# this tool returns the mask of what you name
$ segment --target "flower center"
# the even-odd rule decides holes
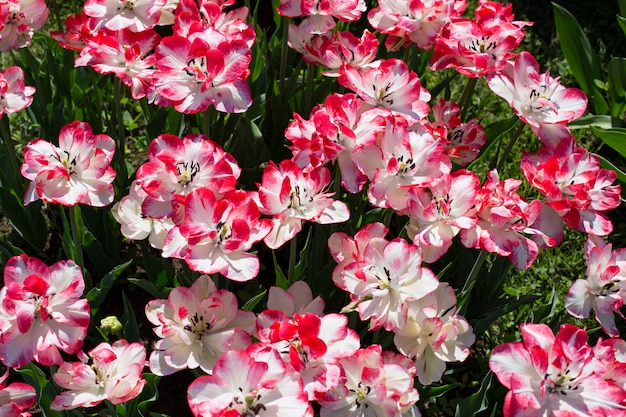
[[[253,390],[243,397],[243,399],[239,397],[235,397],[229,405],[230,408],[236,410],[240,413],[241,417],[258,417],[258,416],[262,409],[265,412],[266,408],[263,403],[259,402],[262,396],[258,392],[257,390]],[[243,388],[239,387],[238,389],[243,395]]]
[[[578,389],[578,385],[577,376],[570,376],[570,371],[567,367],[565,370],[553,376],[549,373],[546,373],[544,379],[546,383],[546,391],[550,394],[556,394],[567,395],[568,393],[576,391]]]
[[[209,76],[206,64],[206,57],[202,56],[201,57],[193,58],[189,60],[185,69],[185,72],[189,75],[195,78],[198,83],[203,83]]]
[[[68,172],[68,175],[72,175],[76,173],[76,157],[75,157],[70,160],[70,155],[67,151],[63,151],[63,154],[57,157],[58,160]]]
[[[219,245],[226,240],[229,239],[232,234],[232,230],[230,226],[227,224],[223,222],[218,222],[216,229],[217,232],[215,242],[218,246]]]
[[[183,328],[185,330],[195,334],[197,339],[201,339],[201,338],[209,333],[212,327],[210,323],[204,321],[204,317],[196,313],[188,319],[190,324],[185,325]]]
[[[488,53],[495,50],[497,46],[497,41],[492,40],[490,36],[480,36],[482,37],[473,39],[467,44],[467,48],[477,53]],[[495,54],[492,52],[490,55],[495,59]]]
[[[176,164],[177,175],[178,183],[185,187],[192,182],[194,178],[200,171],[200,166],[198,162],[190,161],[192,162],[180,162]]]
[[[405,162],[404,159],[404,155],[401,155],[401,156],[397,158],[398,166],[398,174],[400,175],[404,175],[412,171],[416,168],[416,165],[412,158],[408,158]]]
[[[393,100],[388,97],[394,92],[390,92],[391,87],[391,83],[387,83],[384,88],[379,88],[375,85],[371,85],[374,93],[374,98],[379,105],[385,106],[389,106],[393,105]]]

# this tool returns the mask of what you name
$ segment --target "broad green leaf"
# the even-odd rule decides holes
[[[159,394],[158,389],[159,377],[151,373],[144,373],[142,376],[146,383],[139,395],[125,404],[126,413],[126,417],[136,417],[134,416],[147,417],[149,415],[147,410],[150,404],[151,403],[157,400]]]
[[[490,370],[483,379],[479,391],[460,401],[457,405],[455,413],[455,417],[472,417],[487,409],[489,405],[489,401],[487,397],[492,385],[493,374]]]
[[[430,399],[439,397],[456,388],[462,384],[459,383],[455,383],[451,384],[447,384],[442,386],[425,386],[419,390],[420,394],[420,398],[425,402],[429,401]]]
[[[622,128],[600,129],[592,126],[591,129],[605,144],[609,146],[616,151],[621,155],[626,158],[626,128]]]
[[[232,136],[225,145],[224,149],[235,157],[240,167],[257,167],[262,163],[270,159],[270,153],[265,143],[262,133],[257,125],[245,116],[240,116]]]
[[[626,107],[626,58],[614,58],[610,60],[608,72],[609,78],[609,92],[611,100],[611,115],[616,118],[622,118]]]
[[[587,115],[580,118],[569,123],[568,126],[571,130],[593,127],[592,126],[605,129],[609,129],[615,127],[626,127],[626,125],[623,120],[606,115]]]
[[[605,158],[603,156],[597,155],[600,160],[600,165],[602,168],[612,170],[616,172],[618,180],[619,181],[624,184],[626,184],[626,172],[625,172],[618,168],[611,162],[609,161]]]
[[[304,273],[307,267],[308,263],[308,257],[307,255],[311,244],[312,228],[309,228],[306,241],[302,249],[299,253],[300,258],[299,262],[295,265],[294,272],[294,282],[298,280],[302,279]],[[290,284],[294,284],[291,281]]]
[[[626,18],[622,16],[617,16],[617,19],[618,23],[622,29],[625,35],[626,35]]]
[[[619,11],[620,15],[626,17],[626,0],[618,0]]]
[[[4,187],[0,187],[0,210],[5,218],[10,222],[12,226],[38,253],[42,253],[48,237],[48,231],[45,219],[41,213],[41,203],[37,202],[25,207],[22,202],[21,198],[16,194],[14,190]]]
[[[289,283],[277,260],[275,251],[272,251],[272,255],[274,264],[274,271],[276,276],[276,280],[275,285],[278,287],[282,289],[287,290],[289,286]]]
[[[529,304],[541,298],[541,295],[526,295],[518,297],[507,297],[499,299],[490,305],[481,304],[480,307],[481,312],[487,313],[482,315],[482,318],[478,319],[473,325],[474,334],[478,337],[491,326],[490,325],[503,316],[515,310],[524,305]]]
[[[128,282],[136,286],[141,288],[153,297],[159,299],[164,299],[168,297],[170,291],[169,288],[156,285],[151,281],[135,278],[127,278]]]
[[[124,325],[123,331],[124,337],[130,342],[141,342],[138,325],[136,317],[134,310],[133,305],[127,297],[125,292],[122,292],[123,303],[124,307],[124,312],[120,318],[120,322]]]
[[[532,323],[540,323],[554,316],[559,299],[558,294],[554,285],[549,299],[546,304],[542,304],[531,310]]]
[[[50,410],[50,405],[54,397],[59,393],[59,389],[49,381],[44,371],[32,362],[31,362],[18,369],[15,369],[24,379],[28,384],[34,387],[37,393],[38,404],[44,417],[61,417],[67,415],[54,411]]]
[[[166,287],[169,286],[173,286],[174,269],[171,262],[161,257],[154,256],[145,241],[140,242],[142,256],[143,266],[150,280],[153,285]]]
[[[597,114],[604,114],[608,112],[608,106],[601,93],[595,85],[594,80],[603,78],[598,58],[587,37],[578,22],[572,14],[563,7],[553,2],[553,7],[555,24],[561,49],[574,76],[593,104]]]
[[[265,296],[267,292],[267,290],[263,290],[263,291],[249,299],[242,307],[242,310],[247,311],[252,311],[259,303]]]
[[[117,266],[103,277],[98,286],[96,286],[90,290],[86,296],[86,298],[90,304],[92,317],[96,314],[119,276],[127,267],[131,265],[132,260],[127,261],[127,262]]]
[[[519,121],[519,117],[515,115],[512,117],[495,122],[485,127],[485,133],[487,140],[485,144],[481,149],[481,153],[477,159],[468,165],[467,169],[471,169],[475,165],[488,156],[492,147],[497,144],[502,135],[511,130]]]

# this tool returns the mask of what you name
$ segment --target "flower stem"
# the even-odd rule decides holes
[[[79,219],[81,215],[80,208],[77,204],[68,209],[69,213],[69,218],[73,244],[74,248],[73,258],[77,265],[84,271],[84,262],[82,245],[84,234],[84,227],[79,227]],[[84,278],[87,291],[92,288],[92,283],[88,273],[84,273]]]
[[[512,136],[506,148],[497,163],[496,168],[497,172],[501,170],[504,163],[507,159],[513,147],[521,135],[522,132],[526,126],[526,123],[521,123],[518,119],[517,123],[520,123],[518,127]]]
[[[298,248],[297,245],[297,239],[295,235],[290,241],[289,256],[288,277],[287,277],[289,285],[293,284],[295,281],[295,274],[296,256]]]
[[[283,33],[282,37],[283,41],[282,44],[280,64],[279,71],[279,85],[281,92],[283,86],[285,82],[286,71],[287,61],[287,57],[289,52],[289,48],[287,43],[289,27],[289,23],[288,18],[284,17],[282,19],[283,29]]]
[[[312,104],[314,87],[314,81],[316,77],[317,67],[312,64],[307,64],[307,73],[303,104],[302,109],[302,114],[309,114],[313,106]]]
[[[20,165],[16,155],[10,133],[8,118],[6,116],[4,120],[0,120],[0,134],[1,140],[5,148],[5,156],[8,161],[10,172],[9,178],[11,178],[12,186],[15,187],[19,186],[18,192],[23,192],[22,184],[19,180],[19,167]]]
[[[202,128],[203,132],[207,137],[211,137],[210,132],[211,132],[212,116],[212,107],[209,107],[208,109],[203,112],[202,113]],[[222,145],[224,144],[219,144]]]
[[[471,98],[476,87],[478,78],[469,78],[459,102],[460,112],[460,117],[462,121],[466,121],[466,115],[468,111],[471,102]]]
[[[478,257],[475,261],[470,273],[465,282],[462,289],[459,294],[458,298],[459,302],[457,304],[459,310],[459,314],[465,314],[467,307],[469,298],[469,294],[471,291],[477,278],[479,272],[485,260],[487,259],[489,252],[481,250]]]
[[[50,3],[53,14],[55,17],[57,28],[60,32],[64,32],[63,20],[62,20],[59,7],[57,1],[58,0],[51,0]]]
[[[118,167],[117,167],[119,175],[117,177],[122,179],[121,187],[125,189],[128,176],[125,158],[126,149],[125,142],[125,132],[123,120],[123,114],[121,105],[122,95],[122,83],[119,78],[115,78],[114,85],[114,104],[117,123],[117,148],[119,157],[118,160]]]

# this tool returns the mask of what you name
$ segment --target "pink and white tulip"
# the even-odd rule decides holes
[[[264,417],[313,417],[313,412],[305,394],[300,376],[285,365],[278,352],[269,348],[252,353],[242,350],[231,350],[223,354],[216,362],[211,375],[198,377],[188,388],[188,400],[192,413],[197,417],[253,416]]]
[[[208,275],[202,275],[189,287],[180,286],[173,289],[170,293],[167,300],[163,299],[152,300],[146,305],[145,312],[149,321],[156,326],[153,330],[160,339],[155,344],[149,360],[151,371],[157,375],[168,375],[183,369],[200,369],[209,374],[218,358],[224,353],[232,349],[244,349],[251,344],[251,335],[255,328],[255,318],[253,313],[237,309],[237,300],[234,294],[226,290],[218,290]]]
[[[146,382],[142,377],[142,371],[145,366],[146,350],[142,343],[130,343],[122,339],[111,344],[102,342],[86,354],[82,352],[79,353],[80,362],[63,362],[53,377],[55,383],[65,390],[56,396],[50,406],[51,410],[60,411],[74,409],[80,407],[93,407],[105,400],[109,401],[113,404],[119,404],[129,401],[140,394]]]
[[[617,416],[626,416],[626,391],[611,381],[603,378],[606,369],[602,363],[594,357],[594,349],[587,345],[587,332],[573,325],[563,324],[556,336],[548,326],[543,324],[522,324],[521,328],[523,341],[502,344],[493,349],[489,364],[501,383],[509,390],[504,401],[504,417],[541,416],[567,417],[576,416]]]
[[[263,240],[269,248],[276,249],[293,238],[302,228],[302,221],[310,221],[322,224],[340,223],[349,219],[349,212],[345,203],[331,199],[332,193],[325,192],[330,183],[330,173],[326,167],[317,168],[305,174],[292,160],[283,160],[278,167],[272,162],[265,167],[261,184],[258,184],[259,190],[258,195],[260,203],[259,209],[261,213],[273,216],[272,221],[272,230]]]
[[[25,161],[21,168],[21,174],[30,181],[24,196],[25,204],[41,199],[46,202],[71,206],[79,203],[96,207],[105,206],[113,202],[114,196],[113,182],[116,173],[110,165],[115,151],[115,141],[106,134],[93,134],[91,127],[85,122],[75,121],[61,128],[58,147],[42,139],[37,139],[26,145],[24,156]]]
[[[72,261],[60,261],[49,267],[40,260],[23,254],[9,259],[4,268],[4,285],[0,292],[0,361],[7,366],[20,367],[34,360],[46,366],[63,363],[61,352],[74,353],[81,348],[90,320],[90,309],[87,300],[81,298],[85,287],[81,268]]]
[[[14,66],[7,68],[4,72],[0,72],[0,118],[5,114],[10,114],[21,110],[31,105],[35,92],[35,88],[30,86],[25,86],[24,73],[20,67]]]
[[[501,72],[493,74],[488,77],[488,84],[493,92],[506,100],[521,120],[530,125],[534,133],[549,147],[556,148],[561,140],[566,139],[571,135],[566,124],[578,118],[585,112],[587,105],[587,98],[582,90],[575,88],[567,88],[560,84],[559,77],[554,78],[548,73],[539,73],[539,65],[534,57],[528,52],[522,52],[517,57],[514,63],[510,62]]]

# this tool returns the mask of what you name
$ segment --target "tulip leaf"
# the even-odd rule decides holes
[[[455,413],[455,417],[469,417],[474,416],[488,408],[489,404],[488,394],[491,390],[493,374],[490,370],[483,379],[479,391],[460,401],[457,405]]]
[[[93,316],[97,313],[99,308],[102,304],[119,276],[127,267],[131,265],[132,260],[127,261],[127,262],[117,266],[104,276],[98,285],[91,289],[86,296],[91,308],[91,315]]]
[[[626,123],[620,119],[606,115],[587,115],[580,118],[569,123],[568,126],[571,130],[593,127],[592,126],[600,128],[607,129],[615,127],[626,127]]]
[[[626,35],[626,18],[621,16],[617,16],[618,23],[622,29],[625,35]]]
[[[39,253],[42,253],[48,237],[48,231],[45,219],[41,213],[41,202],[36,202],[25,207],[22,202],[21,198],[17,195],[15,191],[6,187],[0,187],[0,207],[3,215],[11,224],[15,231]]]
[[[553,2],[555,24],[561,49],[574,76],[577,81],[588,96],[595,109],[596,114],[604,114],[608,112],[608,106],[600,91],[595,84],[594,80],[603,78],[598,58],[586,35],[576,19],[571,13],[561,6]]]
[[[289,286],[289,282],[288,281],[277,260],[275,251],[272,251],[272,254],[276,279],[275,285],[280,288],[286,290],[287,290]]]
[[[620,128],[602,129],[591,126],[591,130],[607,145],[616,151],[622,156],[626,158],[626,128]]]
[[[265,296],[267,294],[267,290],[264,290],[259,293],[255,295],[245,302],[241,309],[245,311],[252,311],[259,303]]]
[[[124,307],[124,312],[120,318],[120,320],[124,326],[123,333],[124,337],[130,342],[140,342],[141,340],[137,321],[133,306],[133,305],[128,298],[125,292],[122,292],[123,303]]]
[[[609,80],[609,92],[611,100],[611,115],[616,118],[622,118],[626,107],[626,58],[614,58],[610,61],[608,70]]]

